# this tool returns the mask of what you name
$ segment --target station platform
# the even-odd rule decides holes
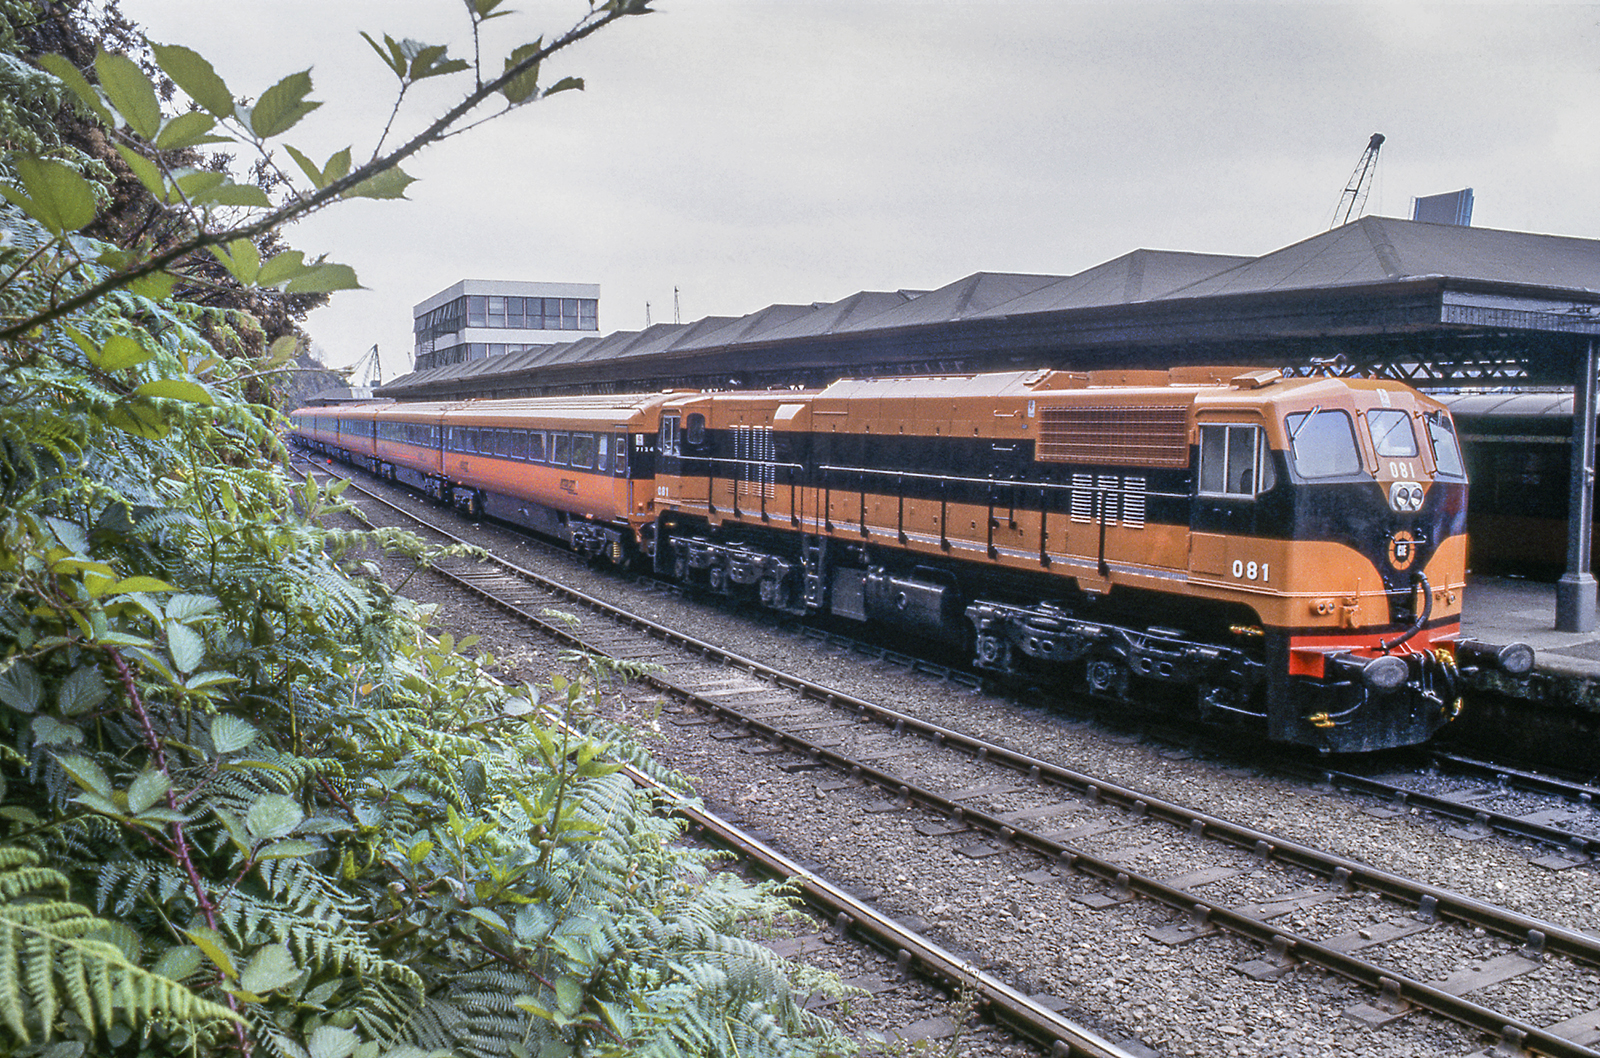
[[[1556,584],[1515,578],[1469,575],[1463,602],[1462,625],[1464,635],[1488,643],[1524,642],[1535,648],[1535,671],[1557,676],[1600,679],[1600,622],[1589,632],[1576,633],[1555,631]]]

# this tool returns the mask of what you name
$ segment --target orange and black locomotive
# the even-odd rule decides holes
[[[840,381],[820,391],[692,392],[298,412],[301,433],[326,450],[350,453],[380,471],[396,466],[382,448],[386,420],[430,418],[439,458],[410,480],[437,496],[560,536],[592,554],[649,563],[665,576],[795,614],[828,613],[955,644],[988,672],[1065,680],[1109,699],[1178,698],[1209,719],[1257,722],[1271,738],[1344,753],[1423,742],[1456,713],[1460,668],[1490,666],[1521,675],[1533,665],[1526,646],[1490,647],[1460,639],[1466,476],[1450,418],[1443,406],[1393,381],[1286,377],[1276,371],[1207,368],[1154,372],[1035,372]],[[315,424],[341,416],[372,419],[372,441]],[[558,455],[548,438],[583,426],[594,439]],[[463,429],[474,455],[458,458]]]

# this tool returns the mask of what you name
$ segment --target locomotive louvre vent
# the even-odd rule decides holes
[[[1071,405],[1040,408],[1036,457],[1038,461],[1161,467],[1183,467],[1189,464],[1187,405],[1127,406],[1101,406]]]
[[[1100,475],[1073,473],[1072,478],[1070,516],[1074,523],[1087,524],[1102,521],[1109,525],[1121,524],[1130,529],[1143,529],[1145,525],[1147,482],[1144,475]]]

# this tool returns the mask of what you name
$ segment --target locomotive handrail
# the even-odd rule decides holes
[[[908,478],[929,481],[988,486],[996,484],[1016,485],[1062,492],[1099,492],[1103,493],[1124,491],[1120,486],[1095,483],[1085,484],[1060,483],[1032,480],[1003,479],[994,477],[982,478],[930,474],[910,471],[822,464],[816,468],[823,472],[856,473]],[[1193,494],[1152,491],[1146,490],[1142,495],[1166,499],[1191,499]]]

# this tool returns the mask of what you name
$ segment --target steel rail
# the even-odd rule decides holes
[[[502,568],[684,649],[812,699],[891,724],[897,734],[911,730],[1038,778],[1114,803],[1138,815],[1158,818],[1239,847],[1326,876],[1344,887],[1361,887],[1416,906],[1424,916],[1446,916],[1523,943],[1533,957],[1550,950],[1591,965],[1600,965],[1600,938],[1515,912],[1215,817],[973,737],[811,682],[631,613],[502,559],[491,560]],[[1010,841],[1031,847],[1071,867],[1144,895],[1265,945],[1273,955],[1315,963],[1378,991],[1552,1058],[1600,1058],[1599,1052],[1505,1015],[1250,917],[1228,907],[1146,877],[953,802],[934,791],[922,789],[900,777],[811,743],[654,674],[643,676],[649,683],[753,730],[761,730],[776,744],[790,744],[796,751],[938,809],[953,818],[983,824]],[[603,647],[525,611],[460,578],[454,578],[499,608],[514,611],[566,643],[604,653]],[[361,490],[441,535],[462,542],[461,538],[365,490]]]
[[[1408,789],[1386,781],[1335,770],[1307,771],[1300,773],[1302,777],[1319,777],[1328,784],[1342,789],[1387,798],[1392,804],[1421,808],[1431,813],[1465,821],[1487,828],[1562,848],[1580,856],[1600,852],[1600,837],[1582,834],[1549,824],[1536,822],[1511,814],[1472,805],[1440,795]]]

